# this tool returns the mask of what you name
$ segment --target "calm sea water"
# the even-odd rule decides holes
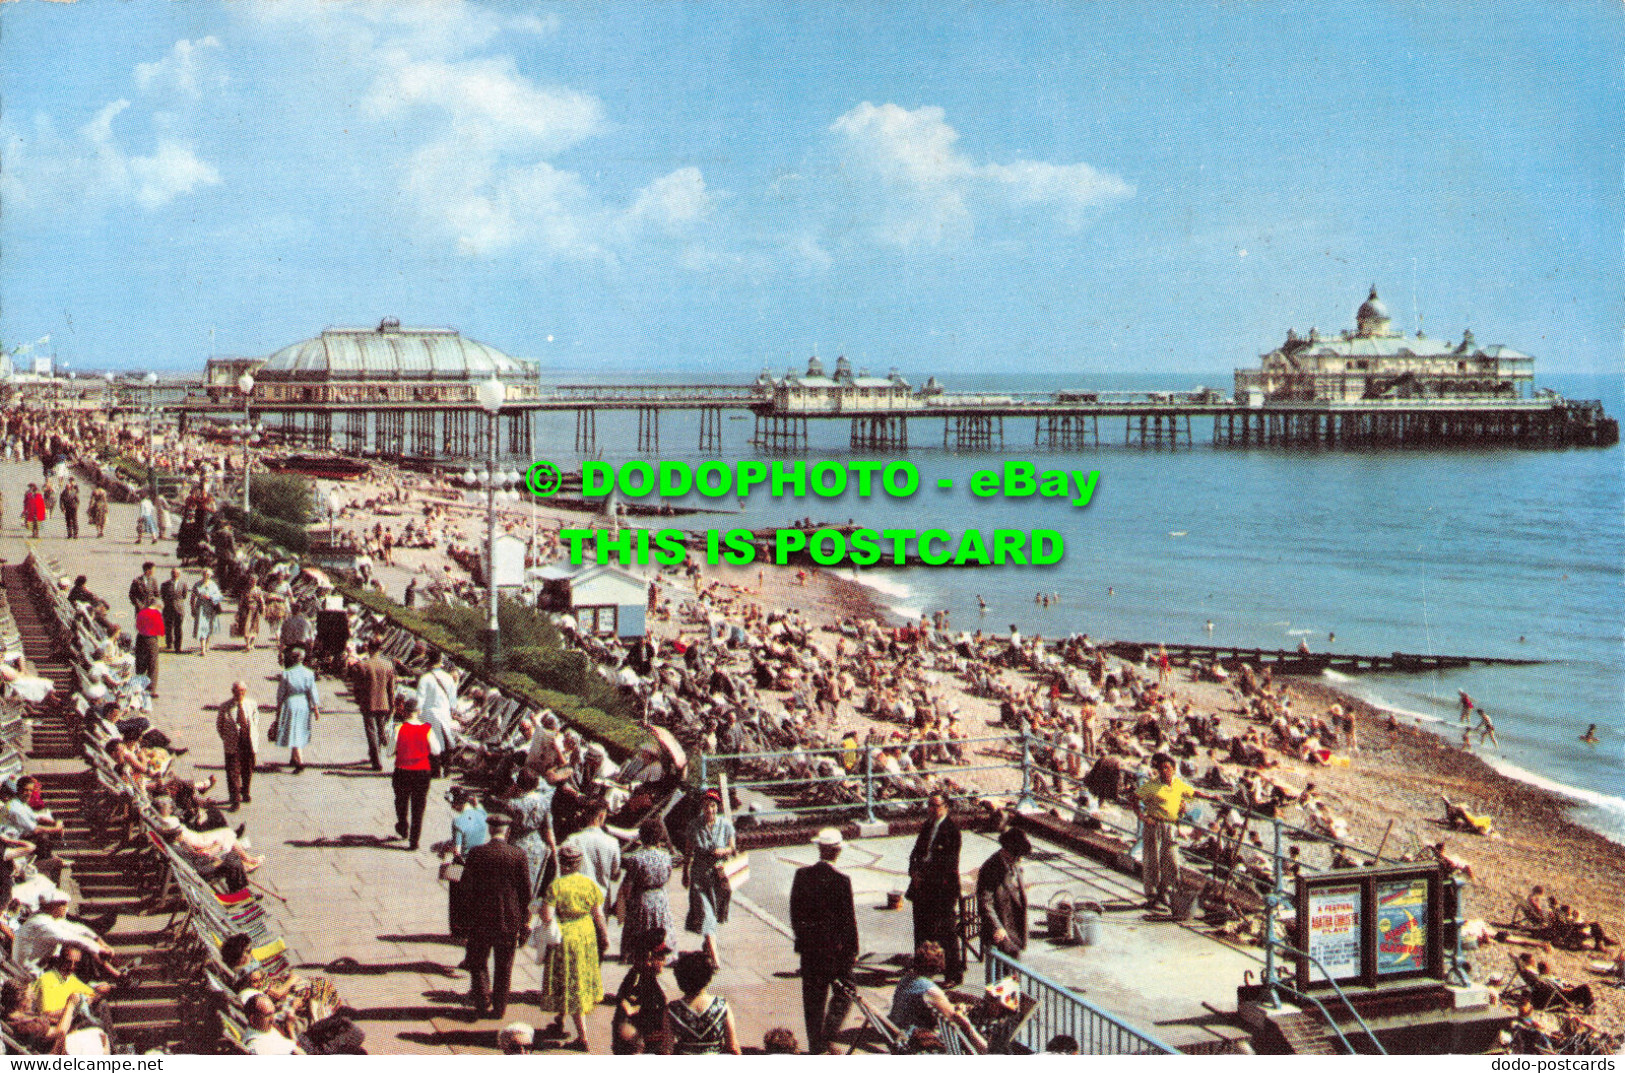
[[[862,576],[903,614],[950,608],[954,627],[1060,635],[1082,630],[1100,638],[1292,648],[1305,638],[1314,650],[1366,653],[1410,652],[1541,659],[1542,665],[1408,676],[1366,676],[1336,683],[1454,734],[1458,689],[1466,689],[1494,718],[1502,745],[1482,753],[1511,774],[1567,790],[1581,802],[1576,818],[1625,842],[1625,471],[1621,449],[1304,451],[1213,449],[1198,422],[1194,449],[1124,449],[1121,422],[1101,422],[1103,447],[1071,453],[1034,449],[1032,422],[1011,419],[1001,454],[943,452],[939,420],[910,423],[923,490],[911,500],[776,501],[756,495],[742,508],[738,524],[777,525],[799,517],[891,527],[1055,529],[1065,535],[1066,557],[1057,567],[867,571]],[[972,471],[997,467],[1002,457],[1031,459],[1044,469],[1099,470],[1093,503],[1081,510],[1060,501],[973,499],[965,487]],[[1196,377],[948,377],[951,389],[1190,389]],[[1551,377],[1540,382],[1573,398],[1602,399],[1613,417],[1625,410],[1619,379]],[[635,414],[600,414],[599,444],[605,459],[634,457]],[[538,417],[537,455],[574,465],[570,416]],[[664,417],[661,457],[697,459],[697,419]],[[847,423],[814,421],[810,459],[847,456]],[[753,458],[751,420],[724,421],[724,459]],[[744,383],[755,373],[707,371],[703,380]],[[1036,591],[1060,594],[1047,610],[1032,602]],[[1579,741],[1589,723],[1598,724],[1599,745]],[[939,475],[957,479],[951,493],[934,488]]]

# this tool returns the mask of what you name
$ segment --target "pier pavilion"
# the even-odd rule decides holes
[[[494,377],[506,387],[504,420],[492,426],[506,452],[524,454],[530,452],[530,412],[522,405],[539,400],[538,363],[517,359],[447,328],[402,328],[397,320],[385,319],[375,328],[328,328],[317,336],[285,347],[265,359],[221,358],[211,360],[203,382],[206,399],[188,409],[223,411],[244,409],[279,432],[285,442],[302,443],[359,454],[370,449],[387,456],[460,457],[483,455],[487,449],[488,422],[474,418],[481,410],[474,389]],[[254,378],[252,393],[245,400],[236,385],[244,372]],[[504,445],[501,424],[508,426]]]

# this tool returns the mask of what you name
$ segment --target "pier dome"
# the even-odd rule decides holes
[[[1390,334],[1390,315],[1378,295],[1374,284],[1366,301],[1359,307],[1356,317],[1356,334],[1363,338],[1371,338]]]
[[[537,375],[534,363],[517,360],[493,347],[461,336],[456,330],[436,328],[401,328],[398,321],[386,318],[376,329],[328,328],[319,336],[290,345],[274,353],[254,375],[263,381],[394,380],[425,380],[484,381],[494,376],[504,381],[525,382]]]

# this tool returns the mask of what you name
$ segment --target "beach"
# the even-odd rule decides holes
[[[1485,921],[1492,933],[1512,920],[1514,908],[1537,884],[1617,936],[1625,925],[1625,848],[1569,818],[1572,800],[1498,772],[1484,759],[1406,717],[1387,712],[1321,680],[1284,679],[1300,711],[1320,712],[1339,704],[1358,722],[1359,751],[1347,767],[1307,765],[1286,755],[1272,774],[1300,787],[1313,782],[1319,796],[1349,823],[1349,842],[1370,848],[1383,844],[1385,857],[1409,856],[1444,840],[1452,857],[1473,867],[1464,917]],[[700,587],[719,586],[732,600],[754,603],[764,611],[794,612],[818,630],[817,644],[831,650],[840,625],[867,619],[898,627],[907,623],[887,607],[884,594],[851,578],[851,571],[810,570],[754,564],[744,567],[702,567]],[[1187,670],[1173,669],[1176,695],[1203,711],[1220,713],[1227,731],[1248,725],[1229,687],[1192,680]],[[971,737],[999,732],[997,705],[943,676],[940,684]],[[1491,941],[1464,956],[1478,982],[1511,977],[1508,957],[1529,948]],[[1495,837],[1478,837],[1445,828],[1441,796],[1494,819]],[[1586,966],[1601,954],[1554,949],[1537,954],[1573,984],[1596,979]],[[898,728],[893,722],[874,719],[843,702],[830,732],[886,735]],[[1613,1031],[1625,1025],[1625,993],[1602,986],[1594,1022]],[[596,523],[577,513],[538,506],[539,525],[575,527]],[[960,780],[973,789],[1009,792],[1012,779],[977,773]],[[693,594],[695,585],[667,579],[666,594],[674,599]],[[657,635],[670,639],[684,634],[684,628],[668,621],[657,625]],[[1000,675],[1018,686],[1023,676],[1006,669]],[[514,526],[525,512],[509,512]],[[690,636],[705,632],[690,625]]]

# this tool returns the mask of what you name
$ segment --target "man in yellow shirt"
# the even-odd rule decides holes
[[[1177,840],[1177,826],[1184,814],[1188,801],[1196,795],[1195,789],[1178,776],[1173,758],[1159,751],[1152,759],[1153,775],[1139,787],[1134,798],[1135,811],[1142,818],[1144,826],[1142,876],[1148,909],[1160,901],[1166,901],[1171,890],[1177,887],[1181,862]]]
[[[97,1001],[113,991],[113,984],[104,983],[93,986],[85,983],[77,976],[76,971],[83,953],[77,946],[61,945],[53,958],[49,969],[32,984],[35,1005],[40,1012],[53,1017],[59,1015],[74,994],[82,995],[86,1001]]]

